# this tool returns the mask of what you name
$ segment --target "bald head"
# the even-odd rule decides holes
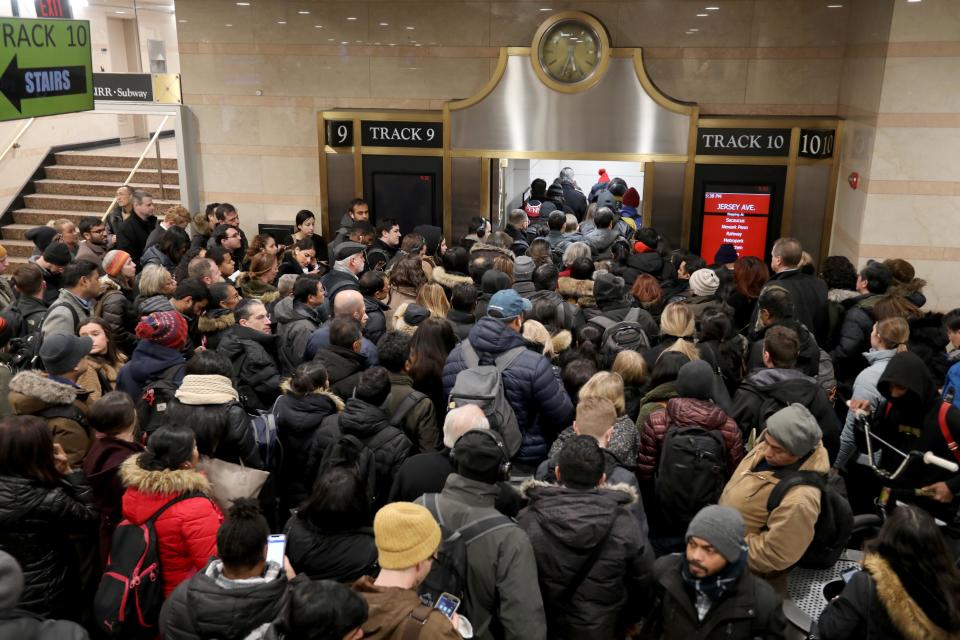
[[[489,429],[489,423],[482,409],[478,405],[468,404],[449,411],[446,416],[443,429],[444,437],[443,442],[445,447],[452,448],[456,442],[463,434],[472,429]]]
[[[362,294],[356,290],[344,290],[337,293],[334,302],[334,317],[354,317],[359,312],[363,310],[365,305]]]

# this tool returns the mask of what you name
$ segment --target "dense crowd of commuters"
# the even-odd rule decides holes
[[[497,230],[480,217],[450,246],[439,228],[373,218],[366,202],[356,199],[326,240],[312,211],[299,211],[288,238],[244,234],[236,207],[214,203],[195,216],[178,206],[157,214],[150,194],[121,186],[115,208],[103,220],[57,221],[27,232],[37,252],[0,287],[0,638],[162,637],[171,639],[362,638],[782,638],[788,631],[781,604],[793,568],[816,566],[851,535],[834,531],[846,512],[868,512],[883,492],[883,526],[866,544],[864,562],[811,630],[816,638],[948,638],[960,635],[960,578],[954,560],[960,474],[920,462],[882,483],[863,454],[862,413],[894,450],[930,452],[953,462],[960,431],[960,309],[943,315],[924,310],[923,283],[906,260],[870,261],[858,269],[843,256],[826,257],[820,270],[794,237],[775,240],[768,263],[723,244],[714,257],[676,249],[643,221],[639,193],[617,177],[581,191],[567,168],[554,183],[535,180],[524,203]],[[155,606],[119,622],[103,613],[128,605],[108,588],[119,577],[133,526],[155,556]],[[886,452],[874,465],[890,475],[903,461]],[[274,533],[285,536],[281,556],[268,555]]]

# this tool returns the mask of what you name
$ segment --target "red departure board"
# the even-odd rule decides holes
[[[744,192],[731,190],[709,189],[705,191],[701,240],[701,254],[709,263],[722,243],[733,244],[739,257],[750,255],[764,260],[771,195],[766,187],[743,189]]]

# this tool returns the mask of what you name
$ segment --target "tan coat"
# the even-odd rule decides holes
[[[398,640],[406,638],[405,630],[410,613],[422,605],[415,590],[374,586],[372,578],[365,576],[356,581],[352,586],[367,602],[369,609],[369,616],[364,625],[364,638]],[[460,636],[446,617],[437,610],[431,610],[416,635],[419,640],[459,640]]]
[[[45,373],[29,370],[18,373],[10,382],[9,401],[15,415],[37,415],[46,421],[52,433],[54,441],[62,446],[72,467],[80,467],[96,435],[86,423],[86,399],[89,394],[86,390],[59,382],[48,377]],[[57,412],[58,416],[42,416],[42,412]]]
[[[756,472],[752,470],[763,460],[766,445],[760,438],[757,445],[740,463],[724,490],[719,503],[737,509],[743,516],[746,527],[745,539],[749,549],[749,567],[753,573],[767,579],[777,590],[784,591],[786,584],[786,572],[802,557],[813,538],[815,524],[820,512],[820,489],[808,486],[799,486],[787,493],[779,507],[772,512],[768,512],[766,507],[769,496],[779,481],[770,470]],[[825,473],[829,472],[829,462],[826,450],[821,444],[799,469]]]
[[[387,301],[389,308],[384,313],[387,331],[392,331],[395,329],[393,321],[394,314],[401,305],[408,303],[415,303],[417,294],[418,293],[406,287],[395,287],[391,286],[389,290],[389,297]]]

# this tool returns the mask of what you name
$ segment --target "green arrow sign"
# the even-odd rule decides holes
[[[0,18],[0,89],[0,121],[93,110],[92,66],[89,21]]]

